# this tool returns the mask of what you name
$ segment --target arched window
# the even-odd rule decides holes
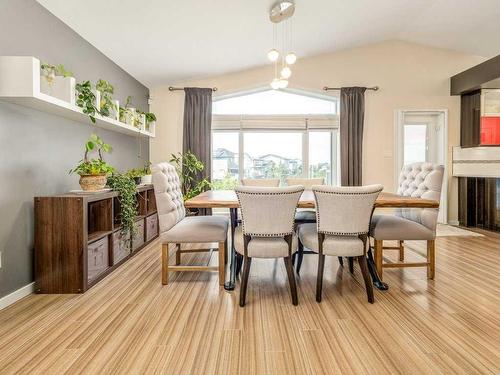
[[[230,189],[235,187],[241,178],[280,178],[283,186],[287,177],[323,177],[328,184],[337,184],[338,114],[338,98],[318,94],[295,91],[268,90],[259,92],[247,93],[214,99],[213,108],[212,137],[212,179],[215,189]]]

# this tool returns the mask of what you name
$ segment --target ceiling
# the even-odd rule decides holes
[[[268,12],[275,0],[140,0],[64,0],[37,0],[41,4],[124,69],[150,88],[155,86],[255,67],[268,63],[266,55],[272,44],[272,25],[268,19]],[[460,51],[487,57],[500,54],[500,0],[494,0],[305,0],[296,0],[296,11],[293,17],[293,44],[299,58],[358,46],[379,41],[397,39]]]

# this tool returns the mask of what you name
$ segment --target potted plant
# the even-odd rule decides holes
[[[152,176],[151,167],[150,169],[151,163],[149,162],[144,166],[143,171],[143,175],[141,178],[141,184],[151,184],[152,182]]]
[[[183,154],[181,153],[171,155],[170,163],[174,164],[181,181],[184,202],[185,201],[193,197],[210,188],[211,184],[207,178],[199,179],[198,177],[199,173],[204,170],[204,165],[193,153],[189,151]],[[190,210],[190,215],[195,215],[198,210]]]
[[[87,114],[92,122],[96,123],[95,116],[99,111],[100,97],[99,91],[95,91],[93,90],[91,82],[87,80],[87,81],[80,83],[76,84],[76,90],[77,94],[76,105],[82,108],[83,113]]]
[[[128,171],[127,170],[126,176],[134,180],[135,184],[138,185],[141,183],[141,179],[143,175],[144,177],[144,170],[141,168],[135,168]]]
[[[111,152],[111,146],[103,142],[102,139],[93,133],[85,145],[85,151],[83,160],[80,161],[74,169],[70,170],[70,174],[73,173],[80,175],[79,183],[83,191],[95,191],[102,190],[106,185],[108,175],[113,172],[114,168],[107,164],[103,159],[102,154],[103,152],[107,153]],[[97,153],[98,157],[96,158],[89,158],[89,153],[92,152]]]
[[[153,113],[150,112],[145,114],[145,129],[150,132],[154,132],[154,130],[156,123],[157,119],[154,113]]]
[[[136,111],[135,107],[131,107],[132,103],[132,97],[128,95],[126,102],[125,107],[120,107],[119,110],[119,116],[120,121],[129,125],[131,125],[135,127],[139,127],[139,120]]]
[[[118,100],[113,100],[112,95],[114,92],[114,88],[107,80],[99,79],[96,84],[96,91],[98,91],[100,95],[99,108],[99,112],[102,116],[111,118],[119,120],[119,104]]]
[[[54,65],[46,63],[42,63],[40,67],[40,91],[45,94],[52,96],[70,103],[70,104],[75,105],[75,79],[72,72],[66,70],[62,64]]]

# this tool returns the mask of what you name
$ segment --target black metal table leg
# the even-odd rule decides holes
[[[237,224],[237,208],[230,208],[231,233],[231,246],[230,257],[231,261],[230,266],[230,277],[229,281],[225,282],[224,289],[230,291],[235,289],[236,275],[236,256],[234,235]]]
[[[378,275],[376,270],[375,263],[373,258],[372,249],[370,245],[368,252],[367,253],[367,261],[368,267],[372,280],[373,284],[377,289],[382,290],[388,290],[389,288],[388,284],[383,282]]]

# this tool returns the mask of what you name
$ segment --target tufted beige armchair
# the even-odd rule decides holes
[[[382,280],[383,268],[392,267],[414,267],[423,266],[427,267],[427,275],[429,279],[433,279],[435,274],[435,241],[438,213],[438,209],[401,208],[393,214],[377,214],[373,215],[370,232],[370,236],[375,239],[374,253],[376,269]],[[403,167],[399,179],[397,194],[407,196],[440,201],[444,170],[443,166],[430,163],[415,163]],[[427,261],[422,263],[404,263],[404,240],[427,240]],[[399,250],[399,263],[383,264],[383,249],[392,249]],[[386,240],[398,240],[398,247],[384,247],[382,242]]]
[[[297,247],[297,237],[294,230],[294,219],[296,208],[304,187],[298,186],[280,188],[276,187],[248,187],[240,186],[235,189],[242,212],[242,225],[236,228],[235,235],[235,250],[244,257],[244,266],[240,294],[240,307],[245,305],[248,280],[252,258],[284,258],[291,292],[293,306],[298,304],[297,292],[291,258]]]
[[[168,284],[169,271],[214,271],[219,273],[219,284],[224,285],[225,269],[225,262],[227,247],[228,219],[221,216],[186,216],[179,176],[173,166],[165,162],[152,166],[152,180],[154,187],[159,220],[160,238],[162,245],[162,281],[164,285]],[[210,249],[196,250],[181,250],[181,244],[190,243],[212,243],[217,241],[219,258],[217,267],[207,266],[181,266],[181,254],[187,252],[210,251]],[[169,266],[169,249],[173,244],[176,248],[176,255],[175,266]]]

